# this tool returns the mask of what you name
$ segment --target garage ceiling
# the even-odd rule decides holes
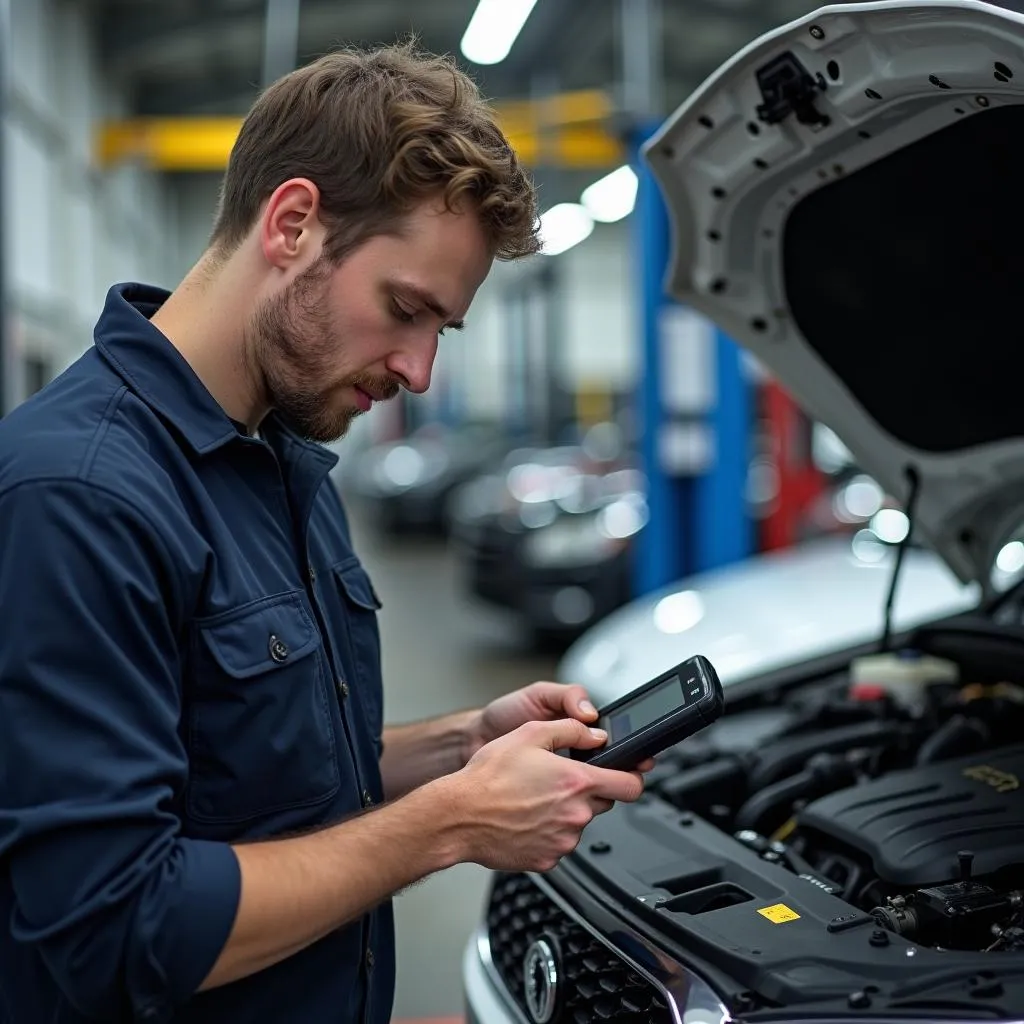
[[[455,54],[493,100],[522,99],[540,91],[602,88],[619,101],[623,74],[623,0],[538,0],[507,60],[485,68],[467,63],[459,52],[460,39],[476,6],[476,0],[301,0],[297,59],[300,64],[340,45],[392,42],[414,31],[426,49]],[[267,0],[76,0],[88,8],[103,66],[131,101],[130,114],[146,116],[243,115],[262,83]],[[821,5],[810,0],[661,0],[663,84],[659,105],[663,114],[674,108],[728,55],[766,30]],[[577,191],[584,172],[544,172],[556,193]]]
[[[526,97],[538,76],[549,76],[559,89],[614,87],[621,77],[622,0],[538,0],[507,60],[490,68],[468,65],[459,54],[459,42],[475,8],[476,0],[301,0],[298,59],[301,63],[339,45],[390,42],[414,30],[426,48],[458,55],[493,99]],[[136,114],[242,113],[252,101],[261,81],[267,0],[79,0],[90,9],[104,66],[129,91]],[[673,107],[729,53],[770,27],[819,6],[809,0],[662,0],[666,103]]]

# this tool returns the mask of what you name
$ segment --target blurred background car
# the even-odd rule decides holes
[[[645,484],[633,454],[624,449],[619,429],[612,423],[591,427],[579,445],[517,449],[497,466],[458,489],[451,502],[453,552],[469,595],[512,613],[535,644],[563,646],[628,599],[631,593],[630,541],[646,524]]]
[[[444,537],[449,530],[449,502],[454,491],[508,451],[512,443],[502,432],[489,425],[466,425],[455,428],[439,421],[422,426],[407,436],[371,445],[356,455],[345,478],[346,494],[363,506],[364,514],[382,531],[399,534],[415,533]]]

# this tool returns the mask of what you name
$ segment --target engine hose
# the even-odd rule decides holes
[[[899,746],[907,736],[907,727],[896,721],[879,721],[873,720],[818,731],[805,735],[784,737],[767,745],[765,749],[752,754],[748,782],[750,792],[757,792],[782,780],[803,769],[809,759],[821,754],[840,754],[856,748],[890,748]]]
[[[782,825],[791,814],[793,804],[799,799],[812,799],[854,782],[857,771],[856,760],[842,753],[819,752],[813,755],[806,763],[802,771],[761,788],[742,805],[737,814],[735,826],[738,830],[750,830],[763,834]]]
[[[819,774],[806,770],[766,787],[749,798],[740,808],[735,819],[734,827],[737,831],[750,830],[764,835],[768,829],[760,827],[765,820],[775,816],[784,819],[789,816],[792,803],[801,798],[818,794],[813,792],[823,780]]]
[[[985,723],[976,718],[968,718],[962,715],[954,715],[922,743],[916,758],[916,766],[922,766],[947,758],[969,753],[986,747],[990,739],[990,732]]]

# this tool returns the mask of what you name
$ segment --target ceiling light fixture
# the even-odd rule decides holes
[[[635,205],[638,185],[638,177],[628,163],[595,182],[582,192],[581,203],[595,220],[607,223],[618,221],[631,213]]]
[[[487,65],[497,64],[506,58],[537,0],[480,0],[461,41],[461,51],[465,57],[476,64]]]
[[[588,211],[578,204],[570,203],[563,203],[550,208],[541,216],[540,231],[544,255],[552,256],[560,254],[585,240],[594,231],[594,221]]]

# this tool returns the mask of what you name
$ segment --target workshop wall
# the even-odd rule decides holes
[[[93,159],[94,131],[103,118],[121,115],[127,109],[115,86],[104,77],[83,6],[46,0],[21,0],[12,4],[10,109],[4,140],[6,153],[4,206],[11,228],[6,232],[11,334],[5,378],[7,405],[16,404],[91,345],[92,328],[110,283],[131,278],[169,286],[180,261],[176,211],[167,179],[132,165],[100,172]]]
[[[557,257],[556,315],[557,333],[548,340],[553,347],[552,364],[563,386],[569,389],[620,391],[634,386],[640,349],[636,342],[635,315],[629,253],[628,221],[615,224],[598,225],[588,240]],[[478,294],[462,335],[443,338],[437,369],[450,375],[466,419],[502,419],[509,413],[510,379],[516,368],[511,346],[519,342],[512,322],[508,295],[526,275],[537,272],[540,258],[520,264],[497,264]]]
[[[639,370],[641,349],[638,339],[635,300],[636,285],[631,257],[632,227],[629,219],[612,224],[599,224],[585,242],[558,257],[564,291],[569,299],[563,312],[565,336],[562,349],[561,370],[566,386],[621,389],[634,387]]]
[[[177,206],[180,243],[177,263],[175,267],[176,279],[180,280],[197,260],[207,246],[213,227],[221,178],[220,174],[195,173],[180,176],[174,180],[174,200]]]

